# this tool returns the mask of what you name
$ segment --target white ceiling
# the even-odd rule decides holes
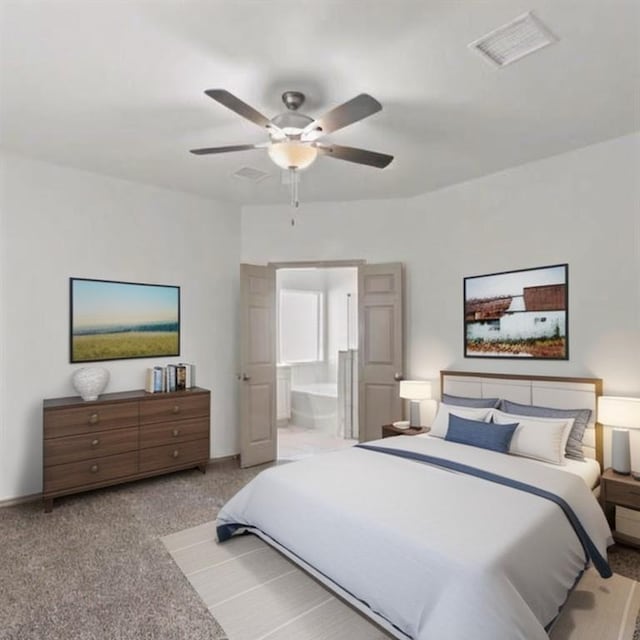
[[[240,203],[288,202],[280,174],[262,149],[208,157],[188,154],[190,148],[265,141],[265,132],[202,94],[206,88],[225,88],[270,117],[283,110],[279,95],[286,89],[302,90],[309,97],[302,111],[314,117],[364,91],[381,101],[384,111],[333,134],[329,140],[395,155],[395,161],[384,171],[323,157],[302,175],[301,200],[371,199],[413,195],[635,131],[640,129],[640,2],[636,0],[75,0],[0,0],[0,147],[7,151],[74,167]],[[468,43],[532,9],[560,41],[503,69],[495,69],[466,47]],[[257,184],[231,176],[244,165],[267,171],[271,176]]]

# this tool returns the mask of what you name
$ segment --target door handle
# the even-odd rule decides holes
[[[402,373],[396,372],[394,375],[394,380],[396,381],[400,381],[404,380],[404,377]]]
[[[251,379],[250,376],[246,375],[247,374],[242,374],[242,381],[249,381]]]

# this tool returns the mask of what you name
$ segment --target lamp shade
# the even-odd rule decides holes
[[[399,394],[401,398],[412,400],[423,400],[431,398],[431,383],[428,381],[414,381],[409,380],[405,381],[401,381]]]
[[[640,429],[640,398],[619,397],[611,396],[601,396],[598,400],[598,421],[603,424],[611,426]]]
[[[268,154],[275,164],[284,169],[304,169],[311,165],[315,160],[317,156],[317,149],[309,144],[296,141],[287,140],[282,142],[274,142],[268,148]]]

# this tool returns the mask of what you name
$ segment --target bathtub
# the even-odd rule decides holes
[[[291,424],[302,428],[315,429],[329,435],[338,436],[338,418],[337,411],[338,389],[337,383],[325,382],[318,382],[302,385],[298,385],[291,388]]]

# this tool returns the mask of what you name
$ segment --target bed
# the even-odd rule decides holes
[[[398,436],[268,469],[262,472],[223,507],[217,520],[219,541],[249,531],[263,538],[398,638],[420,640],[473,638],[479,640],[542,640],[587,565],[591,562],[605,578],[611,573],[606,561],[606,547],[612,542],[610,529],[593,493],[599,463],[554,464],[436,437],[435,433],[412,437]],[[593,408],[602,383],[596,379],[550,378],[441,372],[442,391],[446,395],[481,401],[499,396],[521,405],[553,407],[562,409]],[[586,452],[592,460],[602,459],[600,427],[592,420],[586,428]],[[468,427],[475,433],[497,428],[490,421],[473,421]],[[455,426],[469,414],[453,409]],[[549,429],[553,419],[543,419],[535,423]]]

